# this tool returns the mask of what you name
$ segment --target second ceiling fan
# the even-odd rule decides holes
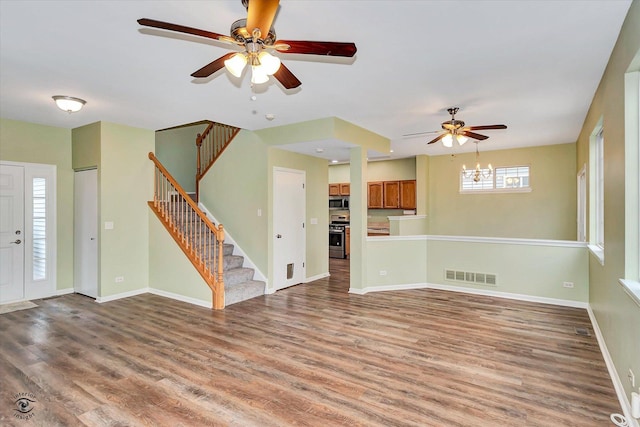
[[[489,125],[467,126],[465,128],[465,122],[460,120],[455,119],[455,115],[459,111],[459,107],[453,107],[446,109],[451,116],[451,119],[442,123],[441,126],[444,131],[435,138],[426,144],[432,144],[442,140],[444,147],[452,148],[454,139],[461,145],[467,142],[468,138],[471,138],[477,140],[484,140],[488,138],[488,136],[476,133],[475,130],[484,130],[505,129],[508,127],[503,124]],[[431,132],[425,132],[421,134],[430,133]],[[418,134],[410,134],[413,135],[420,135]]]
[[[236,77],[240,77],[246,65],[250,65],[252,69],[252,84],[258,84],[267,82],[271,74],[287,89],[297,88],[301,83],[293,73],[281,63],[279,58],[268,53],[274,50],[280,53],[285,53],[347,57],[353,57],[358,49],[353,42],[341,42],[277,40],[275,30],[271,27],[279,4],[279,0],[241,0],[247,11],[247,18],[238,20],[232,24],[229,36],[185,26],[144,18],[137,21],[140,25],[162,29],[199,36],[235,45],[244,49],[239,52],[230,52],[220,57],[190,75],[197,78],[207,78],[224,67]]]

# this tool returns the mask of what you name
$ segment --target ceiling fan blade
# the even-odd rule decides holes
[[[279,5],[279,0],[250,0],[248,3],[248,8],[246,26],[247,30],[251,35],[255,27],[259,29],[261,34],[260,38],[266,38],[269,32]]]
[[[357,50],[356,45],[351,42],[334,42],[312,41],[301,41],[279,40],[275,42],[275,49],[283,53],[290,53],[334,56],[349,57],[353,57]]]
[[[464,129],[471,130],[481,130],[500,129],[507,129],[507,126],[502,124],[497,124],[499,125],[491,125],[471,126],[467,127]]]
[[[479,134],[469,131],[466,130],[459,133],[461,134],[471,138],[478,140],[483,140],[488,139],[488,136],[483,135]]]
[[[191,74],[192,77],[201,78],[208,77],[219,70],[224,67],[224,61],[232,57],[237,52],[230,52],[217,59]]]
[[[181,33],[185,33],[230,43],[236,43],[233,38],[220,34],[212,32],[184,26],[176,24],[173,24],[146,18],[142,18],[137,21],[140,25],[162,29],[173,31]]]
[[[443,138],[449,133],[447,132],[445,132],[443,133],[426,144],[432,144],[437,142]]]
[[[407,134],[403,134],[402,137],[405,138],[410,138],[424,135],[429,134],[433,134],[442,132],[442,130],[437,130],[435,131],[429,131],[419,132]]]
[[[273,75],[286,89],[290,89],[295,88],[301,85],[301,82],[297,78],[282,62],[279,68]]]

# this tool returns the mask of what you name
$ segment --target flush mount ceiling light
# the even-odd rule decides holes
[[[68,96],[57,95],[52,97],[56,104],[60,109],[69,113],[76,112],[80,110],[86,103],[86,101],[82,99]]]

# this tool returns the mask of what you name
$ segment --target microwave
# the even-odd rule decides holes
[[[348,210],[349,208],[349,197],[330,197],[329,200],[329,209],[337,209]]]

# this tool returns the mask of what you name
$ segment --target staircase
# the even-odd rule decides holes
[[[193,195],[186,193],[158,160],[153,153],[149,153],[149,158],[155,163],[154,192],[154,200],[147,203],[211,289],[214,309],[222,309],[226,306],[265,294],[265,283],[253,280],[254,270],[243,266],[244,260],[243,256],[233,255],[234,245],[224,242],[224,230],[222,225],[217,225],[211,222],[193,200]]]
[[[253,268],[247,268],[243,267],[244,257],[236,255],[233,255],[234,245],[230,244],[224,244],[224,265],[223,269],[224,273],[225,291],[225,304],[226,306],[249,299],[264,295],[265,293],[265,282],[253,280],[254,272]]]

